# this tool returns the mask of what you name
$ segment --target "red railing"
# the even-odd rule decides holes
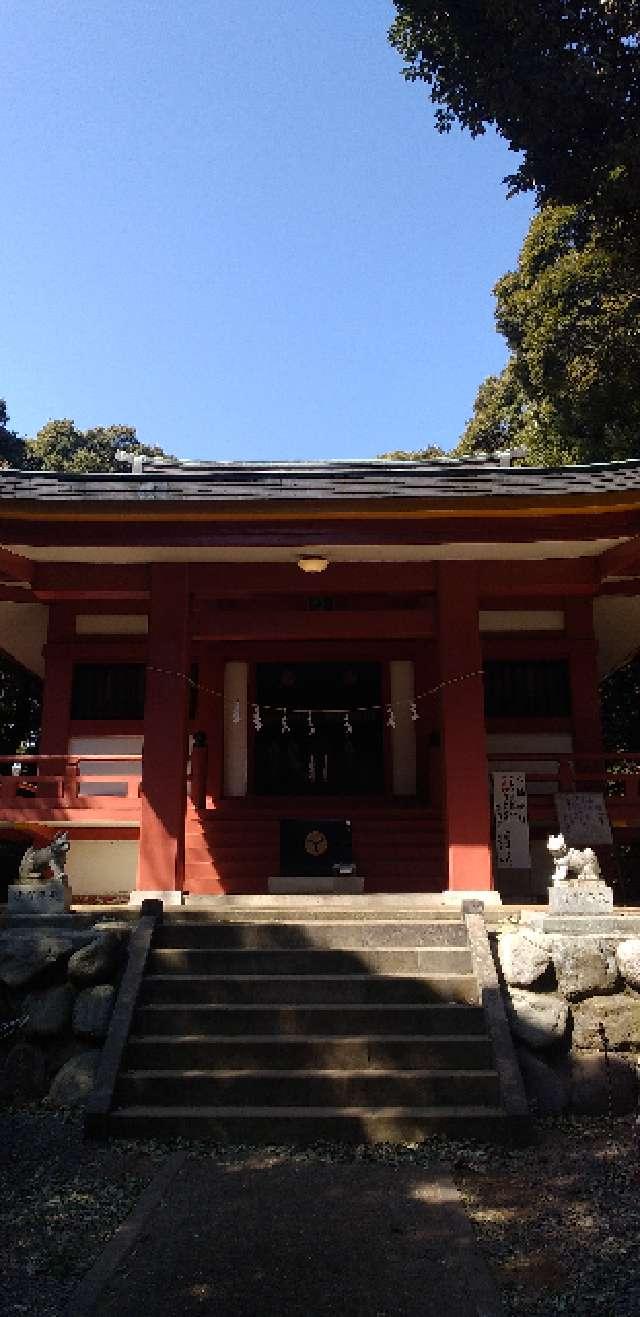
[[[54,755],[26,755],[0,756],[0,802],[6,805],[10,803],[27,808],[29,800],[47,800],[71,807],[81,799],[98,798],[137,800],[140,790],[142,755],[122,754],[87,754],[70,756]],[[119,771],[112,774],[102,768],[111,764],[119,766]],[[132,771],[127,771],[129,765],[138,767]]]
[[[634,821],[635,814],[640,824],[640,752],[615,753],[563,753],[548,751],[493,751],[488,755],[490,771],[522,771],[526,777],[527,793],[531,804],[543,808],[545,804],[552,804],[551,798],[557,792],[593,791],[603,793],[611,812],[629,816],[629,821]]]

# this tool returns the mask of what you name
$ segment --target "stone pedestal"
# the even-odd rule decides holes
[[[553,885],[549,890],[549,913],[556,915],[587,915],[612,913],[613,907],[613,890],[600,880],[577,880],[564,881]]]
[[[8,886],[7,911],[9,919],[38,916],[50,917],[68,914],[71,910],[72,892],[66,879],[52,878],[47,880],[29,880]]]

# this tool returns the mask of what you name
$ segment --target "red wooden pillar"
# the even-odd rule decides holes
[[[482,666],[476,573],[473,564],[466,562],[447,562],[438,565],[438,613],[442,722],[442,751],[448,857],[448,884],[450,889],[475,891],[492,888],[489,791],[483,679],[479,672]]]
[[[73,667],[74,614],[64,606],[52,604],[50,607],[47,640],[44,651],[45,665],[39,753],[49,755],[67,756],[71,715],[71,702]]]
[[[188,569],[185,565],[155,564],[151,568],[151,590],[144,723],[143,769],[141,795],[140,841],[137,888],[146,891],[181,890],[184,874],[184,838],[187,782],[189,641],[188,630]]]
[[[569,664],[572,712],[573,748],[577,754],[599,754],[602,750],[602,735],[597,658],[597,647],[594,633],[593,612],[593,602],[591,598],[573,598],[567,600],[565,606],[565,627],[569,645]]]

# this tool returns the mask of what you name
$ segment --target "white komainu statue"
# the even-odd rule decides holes
[[[569,881],[602,881],[601,869],[596,855],[592,848],[588,847],[581,850],[576,848],[568,847],[562,834],[548,836],[547,848],[554,861],[554,871],[552,877],[553,886]]]
[[[67,832],[59,832],[52,840],[48,846],[41,848],[29,847],[22,857],[19,868],[19,883],[37,880],[46,881],[46,870],[50,870],[53,877],[57,879],[66,879],[65,866],[66,856],[70,848]]]

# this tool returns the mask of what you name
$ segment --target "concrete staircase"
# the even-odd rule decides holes
[[[285,1143],[326,1138],[351,1141],[418,1140],[435,1133],[494,1138],[510,1133],[485,1012],[481,1005],[466,928],[461,915],[412,912],[391,918],[388,906],[363,918],[347,910],[324,919],[318,907],[310,917],[240,912],[221,918],[206,911],[168,915],[155,928],[117,1076],[107,1127],[109,1134],[205,1136],[228,1142]]]

